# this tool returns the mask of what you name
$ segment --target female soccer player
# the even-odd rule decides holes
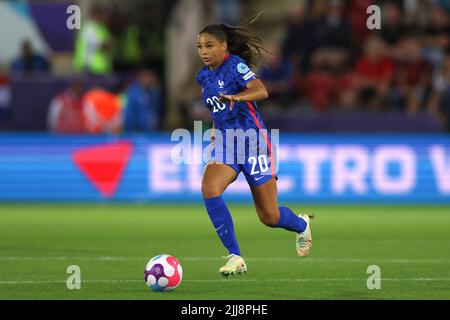
[[[256,101],[267,99],[269,95],[264,85],[250,69],[255,67],[263,60],[265,49],[261,39],[242,27],[253,22],[257,16],[246,23],[236,27],[222,24],[208,25],[199,32],[197,45],[200,58],[204,65],[195,78],[202,89],[203,99],[210,110],[213,123],[213,135],[211,139],[214,146],[214,151],[205,168],[202,181],[202,193],[206,209],[220,239],[229,252],[228,262],[218,270],[224,276],[239,274],[247,271],[247,267],[241,255],[235,234],[233,221],[227,206],[222,198],[222,194],[237,177],[239,173],[243,172],[250,187],[257,213],[261,222],[270,227],[297,232],[296,243],[297,254],[301,257],[308,256],[312,243],[309,215],[305,214],[296,215],[289,207],[278,206],[275,167],[270,137],[265,131],[260,131],[266,128],[257,111]],[[236,146],[226,139],[226,129],[255,129],[263,134],[268,151],[261,154],[259,148],[257,156],[250,156],[248,142],[244,153],[244,162],[238,163],[215,159],[218,150],[224,150],[223,154],[238,153]],[[217,139],[219,132],[224,139]]]

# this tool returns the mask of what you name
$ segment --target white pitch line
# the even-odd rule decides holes
[[[132,256],[131,257],[121,256],[44,256],[0,256],[0,261],[4,261],[51,260],[59,261],[76,260],[101,261],[116,261],[139,260],[144,261],[149,258]],[[363,263],[373,263],[377,262],[394,263],[450,263],[450,260],[438,259],[395,259],[373,258],[317,258],[309,257],[306,259],[302,259],[301,262],[326,262]],[[246,257],[245,260],[250,261],[286,262],[293,262],[300,261],[299,258],[255,257]],[[180,257],[180,261],[214,261],[224,260],[220,257]]]
[[[351,278],[324,278],[284,279],[246,279],[242,277],[235,277],[236,281],[243,282],[362,282],[366,283],[367,279]],[[396,282],[449,282],[450,278],[382,278],[381,281]],[[0,285],[10,285],[33,284],[65,284],[67,281],[54,280],[56,281],[0,281]],[[80,283],[116,283],[145,282],[142,280],[133,279],[131,280],[84,280]],[[236,283],[232,280],[228,279],[203,279],[191,280],[187,279],[182,282],[201,283],[212,283],[216,282],[225,283]]]
[[[375,262],[408,263],[450,263],[450,259],[448,260],[436,259],[392,259],[366,258],[362,259],[358,258],[317,258],[309,257],[305,259],[301,259],[302,262],[354,262],[358,263],[363,262]],[[300,261],[300,258],[276,258],[250,257],[246,257],[245,260],[248,261],[271,261],[278,262]],[[208,257],[184,257],[179,260],[195,261],[200,260],[223,260],[222,258]]]
[[[238,280],[235,281],[252,282],[334,282],[361,281],[365,283],[368,279],[348,278],[326,278],[320,279],[322,278],[284,279],[243,279],[234,277]],[[450,281],[450,278],[381,278],[380,281],[402,281],[409,282],[432,281]],[[231,280],[225,279],[218,279],[204,280],[198,279],[200,280],[184,280],[190,282],[226,282]]]

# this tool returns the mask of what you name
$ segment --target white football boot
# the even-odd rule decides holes
[[[307,214],[300,214],[299,217],[305,220],[307,224],[305,231],[301,233],[297,233],[296,242],[296,246],[297,254],[301,257],[305,257],[309,255],[310,250],[312,246],[312,239],[310,227],[310,218],[313,218]]]
[[[219,269],[219,273],[226,277],[237,274],[246,273],[247,271],[247,267],[245,262],[243,258],[240,256],[233,254],[228,255],[230,256],[224,257],[228,259],[227,263],[222,267]]]

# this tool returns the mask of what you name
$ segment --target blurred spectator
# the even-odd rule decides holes
[[[303,85],[304,94],[308,99],[313,108],[314,111],[319,112],[327,111],[333,101],[333,97],[335,93],[335,83],[334,79],[326,67],[324,60],[320,51],[317,51],[311,60],[311,69],[304,81],[304,87]]]
[[[450,31],[450,25],[449,16],[441,6],[437,5],[433,5],[431,11],[431,17],[429,26],[426,28],[425,33],[429,36],[429,40],[431,45],[442,49],[450,49],[450,41],[449,37]]]
[[[122,110],[121,101],[119,96],[102,89],[93,89],[86,93],[83,98],[83,108],[85,123],[87,129],[89,133],[99,134],[110,133],[117,133],[121,130],[122,118]]]
[[[51,102],[48,112],[47,123],[49,130],[55,133],[68,134],[77,134],[86,133],[85,120],[83,110],[83,96],[84,92],[83,83],[79,80],[75,80],[68,88],[54,97]]]
[[[423,32],[428,24],[430,7],[430,2],[427,0],[403,0],[404,17],[404,21],[407,28],[414,33],[419,32]]]
[[[450,131],[450,53],[447,53],[440,68],[437,69],[433,75],[433,93],[432,102],[430,106],[430,111],[433,113],[444,122],[446,123],[447,130]]]
[[[392,60],[385,55],[386,50],[386,46],[383,40],[379,37],[375,35],[371,35],[366,41],[364,45],[364,54],[357,60],[355,72],[356,79],[355,84],[355,88],[358,94],[359,105],[364,108],[368,108],[372,110],[379,110],[387,108],[388,95],[394,72],[394,64]]]
[[[304,39],[300,39],[294,35],[294,41],[304,41],[303,48],[304,50],[301,65],[302,70],[306,72],[309,68],[310,62],[311,57],[316,49],[322,45],[324,45],[324,41],[328,33],[327,18],[329,6],[328,0],[314,0],[309,3],[308,11],[308,17],[305,21],[304,28]]]
[[[399,44],[400,48],[400,53],[396,60],[396,71],[394,77],[394,89],[392,90],[393,102],[393,106],[399,109],[403,109],[410,113],[415,113],[425,106],[431,90],[431,83],[432,67],[429,62],[422,58],[421,53],[421,44],[416,36],[403,37]]]
[[[324,47],[329,48],[348,49],[350,46],[350,25],[348,21],[344,15],[344,4],[343,0],[331,0],[329,6],[328,13],[325,20],[325,28],[322,34],[317,34],[317,48]]]
[[[443,115],[446,126],[446,130],[450,132],[450,87],[447,87],[447,88],[443,93],[441,98],[439,107],[440,111]]]
[[[164,76],[164,63],[166,55],[165,49],[166,33],[165,27],[170,20],[172,19],[167,15],[176,0],[166,0],[164,1],[143,1],[136,7],[137,13],[131,17],[132,21],[138,25],[142,35],[140,39],[140,43],[142,51],[142,62],[145,66],[145,67],[155,71],[161,80]],[[211,1],[204,2],[210,5]]]
[[[405,27],[402,20],[402,13],[400,8],[398,4],[392,3],[386,3],[382,8],[382,28],[379,33],[379,34],[387,44],[391,46],[396,44],[400,39],[408,31]]]
[[[282,49],[282,53],[285,59],[290,59],[296,69],[300,64],[301,58],[305,56],[305,54],[312,50],[308,47],[311,40],[311,36],[307,34],[305,26],[305,7],[301,5],[297,5],[292,8],[290,17],[288,23],[286,27],[286,34],[283,40]]]
[[[446,50],[450,50],[450,23],[449,14],[444,11],[441,7],[437,5],[433,5],[431,9],[431,15],[429,23],[425,31],[425,51],[424,49],[425,57],[434,65],[440,65],[443,59]]]
[[[295,94],[293,84],[294,69],[289,59],[283,59],[280,53],[276,53],[265,63],[261,70],[260,75],[261,81],[262,79],[269,93],[271,101],[286,106],[295,100]]]
[[[346,11],[351,27],[351,33],[350,37],[352,41],[351,40],[352,52],[358,52],[361,48],[361,46],[369,35],[371,31],[367,27],[367,9],[369,6],[374,4],[374,0],[347,0],[347,6]]]
[[[128,132],[138,131],[145,132],[149,132],[157,130],[159,125],[162,108],[161,94],[157,85],[157,80],[155,75],[152,71],[146,70],[141,70],[138,75],[137,81],[130,86],[126,92],[127,102],[124,111],[124,130]]]
[[[351,86],[351,77],[348,68],[347,61],[348,55],[346,50],[328,50],[322,49],[315,52],[311,61],[311,69],[305,78],[302,85],[304,94],[308,99],[313,108],[317,112],[329,111],[333,107],[337,107],[348,104],[348,102],[343,103],[339,100],[340,94],[346,91]]]
[[[9,79],[7,75],[0,72],[0,130],[4,129],[4,128],[8,123],[8,116],[10,115],[11,95],[11,87],[9,83]]]
[[[9,77],[5,74],[0,73],[0,113],[2,109],[6,110],[10,107],[11,99],[11,89],[9,81]]]
[[[326,1],[322,0],[315,0],[310,2],[307,7],[298,4],[293,7],[291,18],[287,26],[286,36],[282,47],[283,55],[291,60],[295,67],[300,66],[303,71],[308,71],[312,56],[316,50],[325,48],[329,49],[348,49],[350,46],[350,25],[344,14],[344,2],[341,0]],[[307,9],[308,11],[308,17],[304,16]]]
[[[139,12],[139,8],[133,9],[137,11],[128,12],[127,16],[118,6],[116,2],[115,4],[111,4],[112,7],[108,25],[114,39],[114,56],[113,67],[115,71],[120,73],[134,71],[143,61],[143,50],[142,46],[143,34],[138,22],[139,18],[143,13]],[[132,19],[128,15],[133,14],[133,18],[137,15],[137,19]]]
[[[90,18],[83,24],[83,28],[78,32],[75,45],[74,62],[75,71],[86,71],[98,75],[104,75],[110,73],[112,70],[112,39],[111,34],[107,26],[107,11],[99,4],[97,3],[93,5],[90,14]]]
[[[135,25],[129,25],[124,27],[122,31],[119,36],[117,43],[117,51],[115,61],[116,70],[120,72],[136,70],[134,69],[143,62],[142,49],[140,41],[141,35],[141,31],[139,27]]]
[[[21,51],[20,56],[13,61],[11,65],[11,73],[19,73],[42,72],[49,72],[49,65],[46,59],[42,56],[34,52],[32,44],[29,40],[24,40],[21,45]]]

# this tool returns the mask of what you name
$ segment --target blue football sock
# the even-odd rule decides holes
[[[290,231],[294,231],[298,233],[305,231],[307,224],[305,220],[297,216],[292,210],[287,207],[279,207],[279,213],[280,215],[279,220],[276,226],[273,227],[283,228]]]
[[[203,199],[209,216],[223,244],[228,250],[230,254],[235,254],[240,256],[240,252],[238,244],[235,235],[233,221],[230,213],[224,201],[221,196],[207,199]]]

